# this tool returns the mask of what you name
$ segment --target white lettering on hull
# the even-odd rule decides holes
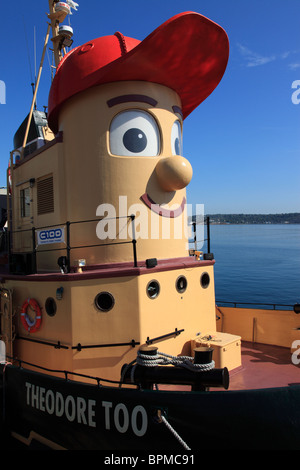
[[[113,406],[113,402],[102,401],[102,405],[105,410],[105,429],[111,429],[111,423],[113,420],[114,425],[118,432],[123,433],[127,432],[130,426],[132,430],[136,436],[142,436],[146,433],[147,429],[148,421],[146,410],[140,405],[135,406],[130,415],[130,413],[126,406],[122,403],[117,404],[111,412]]]
[[[59,418],[65,417],[69,422],[87,425],[90,427],[96,427],[96,400],[87,399],[79,396],[68,395],[65,397],[59,392],[26,382],[26,404],[31,407],[48,414],[53,415]],[[131,412],[124,403],[113,404],[113,402],[107,401],[102,401],[101,417],[103,415],[103,426],[106,431],[115,430],[122,434],[131,431],[138,437],[142,436],[146,433],[148,426],[148,420],[147,413],[144,407],[140,405],[134,406]]]
[[[26,382],[26,404],[34,408],[47,413],[59,417],[65,416],[70,422],[75,422],[93,427],[96,427],[95,416],[95,410],[96,402],[95,400],[85,399],[81,397],[75,397],[68,395],[65,399],[60,392],[55,392],[50,389],[46,389],[42,387]]]

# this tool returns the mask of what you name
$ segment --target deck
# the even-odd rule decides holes
[[[300,364],[293,364],[292,359],[293,359],[291,350],[289,348],[250,342],[242,342],[242,366],[239,368],[230,372],[230,381],[229,390],[256,389],[288,386],[297,384],[300,385]],[[300,363],[300,347],[299,354],[295,353]]]
[[[300,347],[296,357],[298,358],[299,364],[293,364],[292,359],[292,351],[288,348],[271,345],[242,341],[241,353],[243,365],[229,372],[230,378],[228,391],[239,390],[252,390],[300,385]],[[158,390],[191,390],[191,386],[160,385]],[[209,391],[224,391],[224,388],[210,388]]]

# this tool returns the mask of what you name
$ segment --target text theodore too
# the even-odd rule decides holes
[[[136,436],[141,437],[146,433],[148,426],[148,420],[147,413],[144,407],[140,405],[135,406],[131,412],[124,403],[120,403],[114,404],[114,402],[101,400],[101,418],[98,424],[97,417],[96,413],[97,407],[97,402],[96,400],[70,395],[64,396],[62,393],[26,382],[26,405],[48,414],[60,418],[65,418],[70,422],[84,425],[95,428],[99,424],[102,427],[106,430],[115,430],[121,433],[125,433],[130,429]]]

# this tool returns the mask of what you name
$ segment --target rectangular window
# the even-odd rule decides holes
[[[53,180],[53,176],[50,176],[37,181],[37,211],[38,215],[54,212],[54,203]]]
[[[28,187],[23,189],[20,191],[20,195],[21,213],[21,217],[30,217],[30,188]]]

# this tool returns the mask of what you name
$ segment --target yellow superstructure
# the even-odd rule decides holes
[[[88,90],[69,100],[60,113],[59,130],[56,138],[33,154],[18,161],[12,169],[12,206],[13,248],[16,271],[20,257],[28,253],[32,264],[36,264],[36,271],[24,277],[15,272],[5,284],[13,291],[13,308],[15,312],[15,329],[18,335],[14,345],[16,356],[32,364],[39,358],[40,365],[53,369],[66,369],[78,373],[119,380],[122,365],[133,360],[139,345],[156,343],[167,353],[190,355],[190,339],[203,330],[215,330],[213,261],[197,260],[188,256],[188,239],[187,222],[185,186],[191,177],[191,167],[181,155],[176,160],[184,163],[184,168],[157,167],[158,163],[172,158],[172,129],[175,123],[181,129],[181,116],[173,111],[173,106],[180,107],[180,99],[174,92],[163,86],[144,82],[125,82],[104,85]],[[159,149],[157,156],[115,155],[111,134],[112,122],[123,113],[132,111],[138,115],[150,117],[150,124],[156,124]],[[26,298],[35,298],[42,309],[42,322],[40,330],[34,333],[25,330],[19,315]],[[150,97],[158,103],[154,106],[144,102],[125,102],[109,107],[107,103],[119,96],[129,96],[135,94]],[[167,212],[167,217],[152,210],[141,197],[146,194],[160,208]],[[57,260],[63,256],[68,259],[67,271],[62,274]],[[164,185],[170,178],[171,185],[183,188],[166,191]],[[63,233],[62,241],[54,243],[57,232]],[[169,211],[179,209],[179,215],[169,216]]]
[[[184,118],[213,91],[223,75],[228,60],[228,39],[221,27],[194,12],[181,14],[168,21],[143,43],[118,33],[91,41],[63,56],[64,44],[69,41],[58,28],[62,11],[57,5],[49,1],[57,70],[50,91],[48,116],[36,115],[32,105],[24,137],[22,129],[17,132],[21,147],[12,151],[9,173],[9,189],[10,272],[2,281],[9,294],[8,302],[13,322],[14,339],[6,340],[15,357],[32,364],[37,362],[45,368],[119,380],[123,364],[131,362],[136,356],[137,346],[155,344],[171,355],[191,355],[191,339],[205,331],[216,331],[213,263],[212,256],[201,260],[198,251],[196,257],[189,257],[189,239],[186,188],[192,177],[192,166],[182,152],[182,128]],[[42,122],[36,139],[25,146],[31,131],[31,116]],[[179,50],[172,41],[174,31],[185,32],[188,24],[190,28],[190,38],[183,35]],[[194,53],[194,38],[207,40]],[[31,311],[30,299],[37,301],[40,311]],[[182,62],[187,61],[189,68],[183,69]],[[34,325],[39,317],[38,328]]]

